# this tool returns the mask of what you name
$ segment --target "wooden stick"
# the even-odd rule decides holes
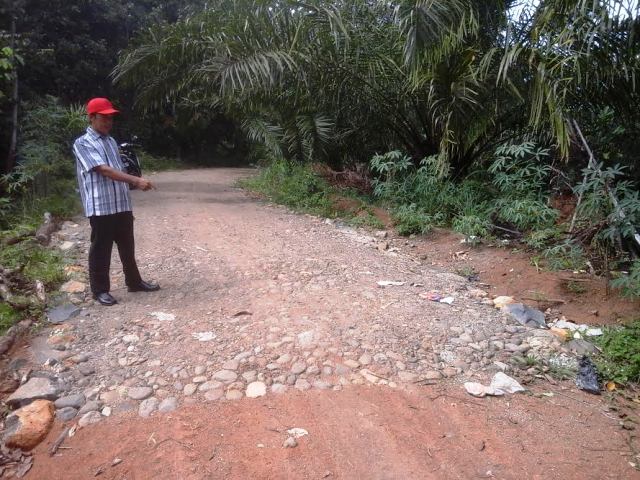
[[[61,445],[67,437],[69,432],[71,429],[71,427],[66,427],[56,440],[51,447],[49,451],[49,455],[51,456],[55,455],[55,454],[60,447]]]
[[[489,225],[493,228],[507,232],[516,235],[520,236],[524,235],[520,232],[512,230],[492,224],[493,225]]]
[[[523,300],[527,300],[545,303],[566,304],[566,301],[561,299],[538,298],[531,297],[522,297]]]

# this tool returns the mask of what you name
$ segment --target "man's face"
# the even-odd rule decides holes
[[[111,130],[113,126],[113,115],[105,115],[97,113],[90,116],[90,123],[93,129],[97,132],[103,135],[108,135]]]

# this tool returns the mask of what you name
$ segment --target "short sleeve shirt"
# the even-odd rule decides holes
[[[76,166],[79,189],[86,217],[108,215],[132,210],[132,206],[128,184],[113,180],[99,173],[95,169],[102,164],[118,170],[124,171],[124,167],[121,161],[117,144],[112,137],[102,135],[88,126],[86,133],[74,141],[73,152],[76,158]]]

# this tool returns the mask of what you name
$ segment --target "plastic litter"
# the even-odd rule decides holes
[[[491,387],[483,385],[479,383],[473,382],[465,382],[464,386],[466,390],[470,395],[480,398],[484,397],[488,395],[493,396],[500,396],[505,395],[501,392],[497,391]]]
[[[601,328],[591,327],[585,324],[578,324],[562,319],[555,322],[552,326],[556,328],[569,330],[572,332],[574,332],[572,336],[575,338],[581,338],[582,335],[589,336],[598,336],[603,335],[603,331]],[[576,333],[580,333],[580,336],[576,337]]]
[[[424,299],[436,302],[439,302],[443,297],[442,295],[436,292],[427,292],[425,293],[420,293],[419,296]]]
[[[579,362],[579,370],[576,379],[576,384],[580,389],[593,394],[600,395],[600,385],[598,379],[597,369],[589,357],[583,356]]]
[[[163,321],[172,321],[176,318],[174,314],[167,313],[161,312],[151,312],[150,315],[156,317],[158,320]]]
[[[192,334],[193,337],[202,342],[212,341],[216,338],[216,334],[215,333],[211,331],[206,331],[208,332],[197,332]]]
[[[291,436],[295,438],[299,438],[308,435],[308,431],[302,428],[295,427],[288,430],[287,429],[287,433]]]
[[[474,382],[466,382],[464,386],[467,392],[473,396],[481,398],[487,396],[502,396],[506,394],[511,394],[525,391],[525,389],[514,379],[502,372],[497,372],[492,379],[491,384],[487,386]]]
[[[424,299],[432,301],[441,303],[445,303],[451,305],[456,299],[452,296],[445,296],[437,292],[430,292],[420,293],[419,296]]]
[[[502,309],[502,310],[509,314],[519,323],[525,326],[533,328],[547,328],[544,313],[539,310],[529,307],[521,303],[506,304]]]
[[[526,391],[516,380],[502,372],[497,372],[494,376],[491,382],[490,387],[497,391],[511,394]]]
[[[380,280],[382,281],[378,281],[377,284],[382,287],[389,286],[401,286],[405,285],[405,282],[398,281]]]

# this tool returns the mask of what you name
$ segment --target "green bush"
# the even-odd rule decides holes
[[[308,165],[295,164],[283,160],[275,162],[263,169],[255,176],[239,183],[244,187],[264,195],[276,203],[285,205],[293,209],[306,212],[329,217],[335,216],[335,211],[332,206],[331,195],[336,193],[329,184],[315,174]]]
[[[20,315],[10,306],[3,302],[0,305],[0,335],[2,335],[12,326],[20,320]]]
[[[550,247],[543,251],[543,255],[549,268],[552,270],[581,270],[585,268],[586,262],[584,251],[581,246],[571,242],[563,242],[563,243]]]
[[[1,178],[2,188],[7,194],[0,203],[0,228],[7,228],[18,222],[41,222],[43,212],[48,211],[57,216],[66,217],[78,211],[79,205],[76,192],[76,176],[75,163],[71,150],[73,140],[83,132],[86,127],[86,117],[82,107],[62,107],[54,97],[46,97],[43,101],[27,105],[21,125],[18,162],[13,171]]]
[[[467,240],[473,239],[486,238],[489,234],[490,224],[488,219],[475,215],[460,215],[455,217],[452,223],[452,226],[455,231],[459,233],[464,234]]]
[[[0,252],[0,264],[7,268],[13,269],[17,268],[21,269],[23,275],[32,282],[39,280],[50,290],[59,286],[65,280],[64,266],[64,262],[62,257],[59,253],[41,246],[34,240],[29,240],[13,245],[4,247]]]
[[[495,157],[487,171],[475,171],[460,183],[443,176],[436,157],[424,158],[416,168],[410,158],[396,151],[374,156],[369,165],[376,177],[373,182],[375,196],[395,208],[400,230],[418,233],[424,225],[452,225],[455,230],[469,237],[488,237],[491,232],[492,219],[512,225],[523,232],[552,228],[559,213],[548,205],[550,167],[546,164],[550,151],[536,147],[533,143],[526,142],[521,144],[506,144],[496,148]]]
[[[363,214],[359,214],[349,219],[349,223],[354,226],[359,227],[368,227],[378,229],[383,229],[385,226],[383,222],[377,217],[369,211],[367,211]]]
[[[554,226],[554,227],[540,229],[531,231],[525,236],[524,241],[530,247],[537,249],[542,249],[561,240],[563,233],[559,228]]]
[[[498,192],[493,208],[497,219],[513,225],[521,231],[538,230],[552,227],[558,217],[558,212],[548,205],[550,167],[545,163],[549,156],[549,150],[537,148],[532,142],[525,142],[521,144],[505,144],[496,149],[496,158],[487,171],[493,176],[492,181]]]
[[[426,234],[432,229],[435,222],[433,217],[420,210],[414,203],[410,205],[402,205],[392,211],[392,217],[396,224],[396,229],[400,235],[422,234]]]
[[[640,297],[640,260],[635,260],[631,265],[629,272],[625,274],[621,274],[615,279],[611,281],[611,286],[620,290],[623,296],[634,298]]]
[[[611,380],[621,384],[640,382],[640,320],[636,320],[630,324],[622,327],[610,327],[604,329],[604,333],[601,337],[597,337],[596,341],[601,350],[601,354],[596,357],[596,363],[598,368],[605,380]]]

